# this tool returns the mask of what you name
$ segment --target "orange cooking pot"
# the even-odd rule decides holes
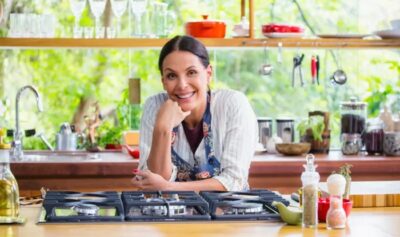
[[[194,37],[203,38],[223,38],[225,37],[226,25],[224,22],[220,21],[208,20],[208,16],[207,15],[203,15],[203,21],[192,21],[188,22],[185,24],[185,28],[186,34]]]

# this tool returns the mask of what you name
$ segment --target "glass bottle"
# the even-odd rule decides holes
[[[318,185],[320,177],[319,173],[315,171],[316,167],[318,166],[314,165],[315,156],[309,153],[306,157],[306,165],[302,165],[305,169],[301,176],[302,184],[302,197],[303,211],[302,226],[309,228],[317,228],[318,224],[318,217],[317,213],[318,203]]]
[[[366,133],[364,138],[365,142],[366,150],[367,151],[369,155],[378,155],[383,154],[384,129],[384,125],[382,120],[378,119],[371,119],[367,121],[367,128]]]
[[[346,181],[343,175],[339,174],[333,174],[328,177],[327,181],[328,191],[330,195],[330,204],[329,209],[327,213],[326,220],[328,229],[340,229],[345,228],[346,222],[346,214],[343,208],[343,201],[342,197],[345,191]]]
[[[2,220],[6,221],[12,218],[17,218],[19,215],[19,191],[17,182],[15,178],[10,169],[9,162],[9,149],[0,149],[0,221]]]

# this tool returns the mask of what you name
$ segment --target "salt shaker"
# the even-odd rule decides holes
[[[318,185],[320,177],[319,173],[315,171],[316,167],[318,166],[314,165],[314,155],[308,154],[306,157],[306,165],[303,165],[305,169],[301,176],[303,187],[302,195],[303,207],[303,211],[302,226],[309,228],[317,228],[318,224],[318,217],[317,213],[318,203]]]
[[[333,174],[328,177],[327,181],[328,191],[330,195],[330,206],[326,218],[327,225],[327,229],[340,229],[345,228],[346,222],[346,214],[343,208],[343,202],[342,197],[345,191],[346,181],[343,175],[339,174]]]

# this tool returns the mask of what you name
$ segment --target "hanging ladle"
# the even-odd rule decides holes
[[[342,70],[340,64],[340,60],[341,59],[337,58],[337,62],[338,68],[333,74],[331,77],[332,84],[333,83],[339,85],[343,85],[345,84],[347,80],[347,76],[343,69]]]
[[[261,65],[259,72],[262,75],[267,76],[271,74],[273,70],[273,66],[272,65],[268,63],[267,46],[267,42],[265,41],[263,42],[264,46],[264,53],[265,63]]]

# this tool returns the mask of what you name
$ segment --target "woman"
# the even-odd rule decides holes
[[[248,188],[247,180],[249,167],[257,140],[257,124],[255,115],[245,96],[239,92],[231,90],[222,90],[210,91],[209,86],[213,72],[206,49],[202,43],[189,36],[177,36],[167,42],[161,51],[158,64],[162,79],[161,79],[165,92],[152,96],[145,102],[141,121],[140,136],[140,157],[139,170],[132,171],[136,175],[131,182],[140,189],[151,190],[243,190]]]

